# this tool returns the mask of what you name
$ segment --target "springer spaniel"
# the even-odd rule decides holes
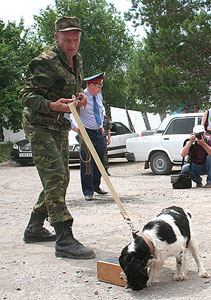
[[[128,245],[123,249],[119,258],[119,262],[122,269],[121,275],[127,282],[129,287],[130,287],[134,290],[140,290],[152,284],[155,275],[161,268],[165,259],[168,257],[172,256],[176,257],[176,266],[177,272],[174,278],[175,280],[182,281],[187,279],[185,272],[185,256],[187,248],[190,251],[197,264],[198,268],[199,277],[209,278],[210,277],[204,268],[199,256],[197,243],[191,228],[191,212],[185,212],[181,207],[172,206],[162,210],[162,211],[158,216],[147,223],[144,227],[141,235],[134,234],[134,241]]]

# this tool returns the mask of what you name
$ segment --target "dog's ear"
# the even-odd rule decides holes
[[[139,236],[136,234],[140,231],[134,231],[136,232],[132,232],[133,239],[134,239]]]
[[[124,269],[124,273],[125,273],[127,278],[128,286],[132,288],[132,290],[141,290],[145,288],[148,280],[149,279],[147,271],[146,266],[143,261],[134,257],[135,256],[130,254],[130,261],[127,262]]]

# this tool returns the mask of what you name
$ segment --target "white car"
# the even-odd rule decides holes
[[[141,161],[145,162],[145,168],[151,168],[152,172],[159,175],[168,174],[171,172],[173,165],[180,165],[182,162],[182,158],[180,154],[185,140],[189,139],[191,133],[195,125],[200,125],[203,117],[203,113],[189,113],[185,114],[178,114],[169,116],[164,119],[153,135],[145,136],[138,137],[127,141],[126,144],[127,149],[126,158],[130,161]]]
[[[133,132],[121,122],[111,122],[111,142],[109,146],[108,147],[108,157],[112,158],[125,157],[126,149],[126,141],[129,139],[134,138],[140,136],[138,133]],[[78,142],[76,138],[77,134],[72,129],[69,134],[69,162],[71,163],[80,161],[79,160],[79,154],[80,148]]]

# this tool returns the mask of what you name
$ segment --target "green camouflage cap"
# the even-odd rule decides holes
[[[61,18],[56,20],[55,23],[55,28],[56,32],[62,31],[60,32],[69,31],[75,30],[80,31],[81,31],[80,24],[80,22],[78,18],[73,16],[74,17],[71,17],[65,16]]]

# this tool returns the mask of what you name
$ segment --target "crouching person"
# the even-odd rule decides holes
[[[20,93],[20,101],[24,108],[23,113],[23,124],[24,130],[28,138],[31,142],[33,159],[43,186],[43,190],[40,194],[37,203],[34,205],[29,222],[24,233],[24,239],[25,243],[56,241],[55,254],[59,257],[66,257],[76,259],[90,259],[95,257],[94,251],[84,246],[74,238],[72,230],[73,218],[67,208],[65,198],[69,180],[69,169],[68,165],[69,159],[68,133],[70,129],[70,122],[64,117],[64,113],[71,113],[68,104],[73,102],[75,106],[86,106],[87,100],[82,88],[83,73],[82,68],[82,59],[80,55],[77,51],[80,43],[81,31],[79,20],[75,17],[64,17],[57,20],[55,24],[55,33],[56,43],[50,50],[33,59],[30,65],[31,74],[23,89]],[[46,218],[54,228],[56,235],[44,228],[44,222]],[[80,102],[76,101],[76,97],[80,97]]]
[[[193,128],[193,132],[189,140],[183,148],[181,152],[181,156],[185,158],[188,154],[192,164],[188,163],[182,167],[182,173],[190,174],[191,178],[196,184],[197,187],[203,187],[201,175],[207,175],[207,183],[203,186],[206,188],[211,188],[211,137],[206,135],[204,127],[200,125],[198,125]]]

